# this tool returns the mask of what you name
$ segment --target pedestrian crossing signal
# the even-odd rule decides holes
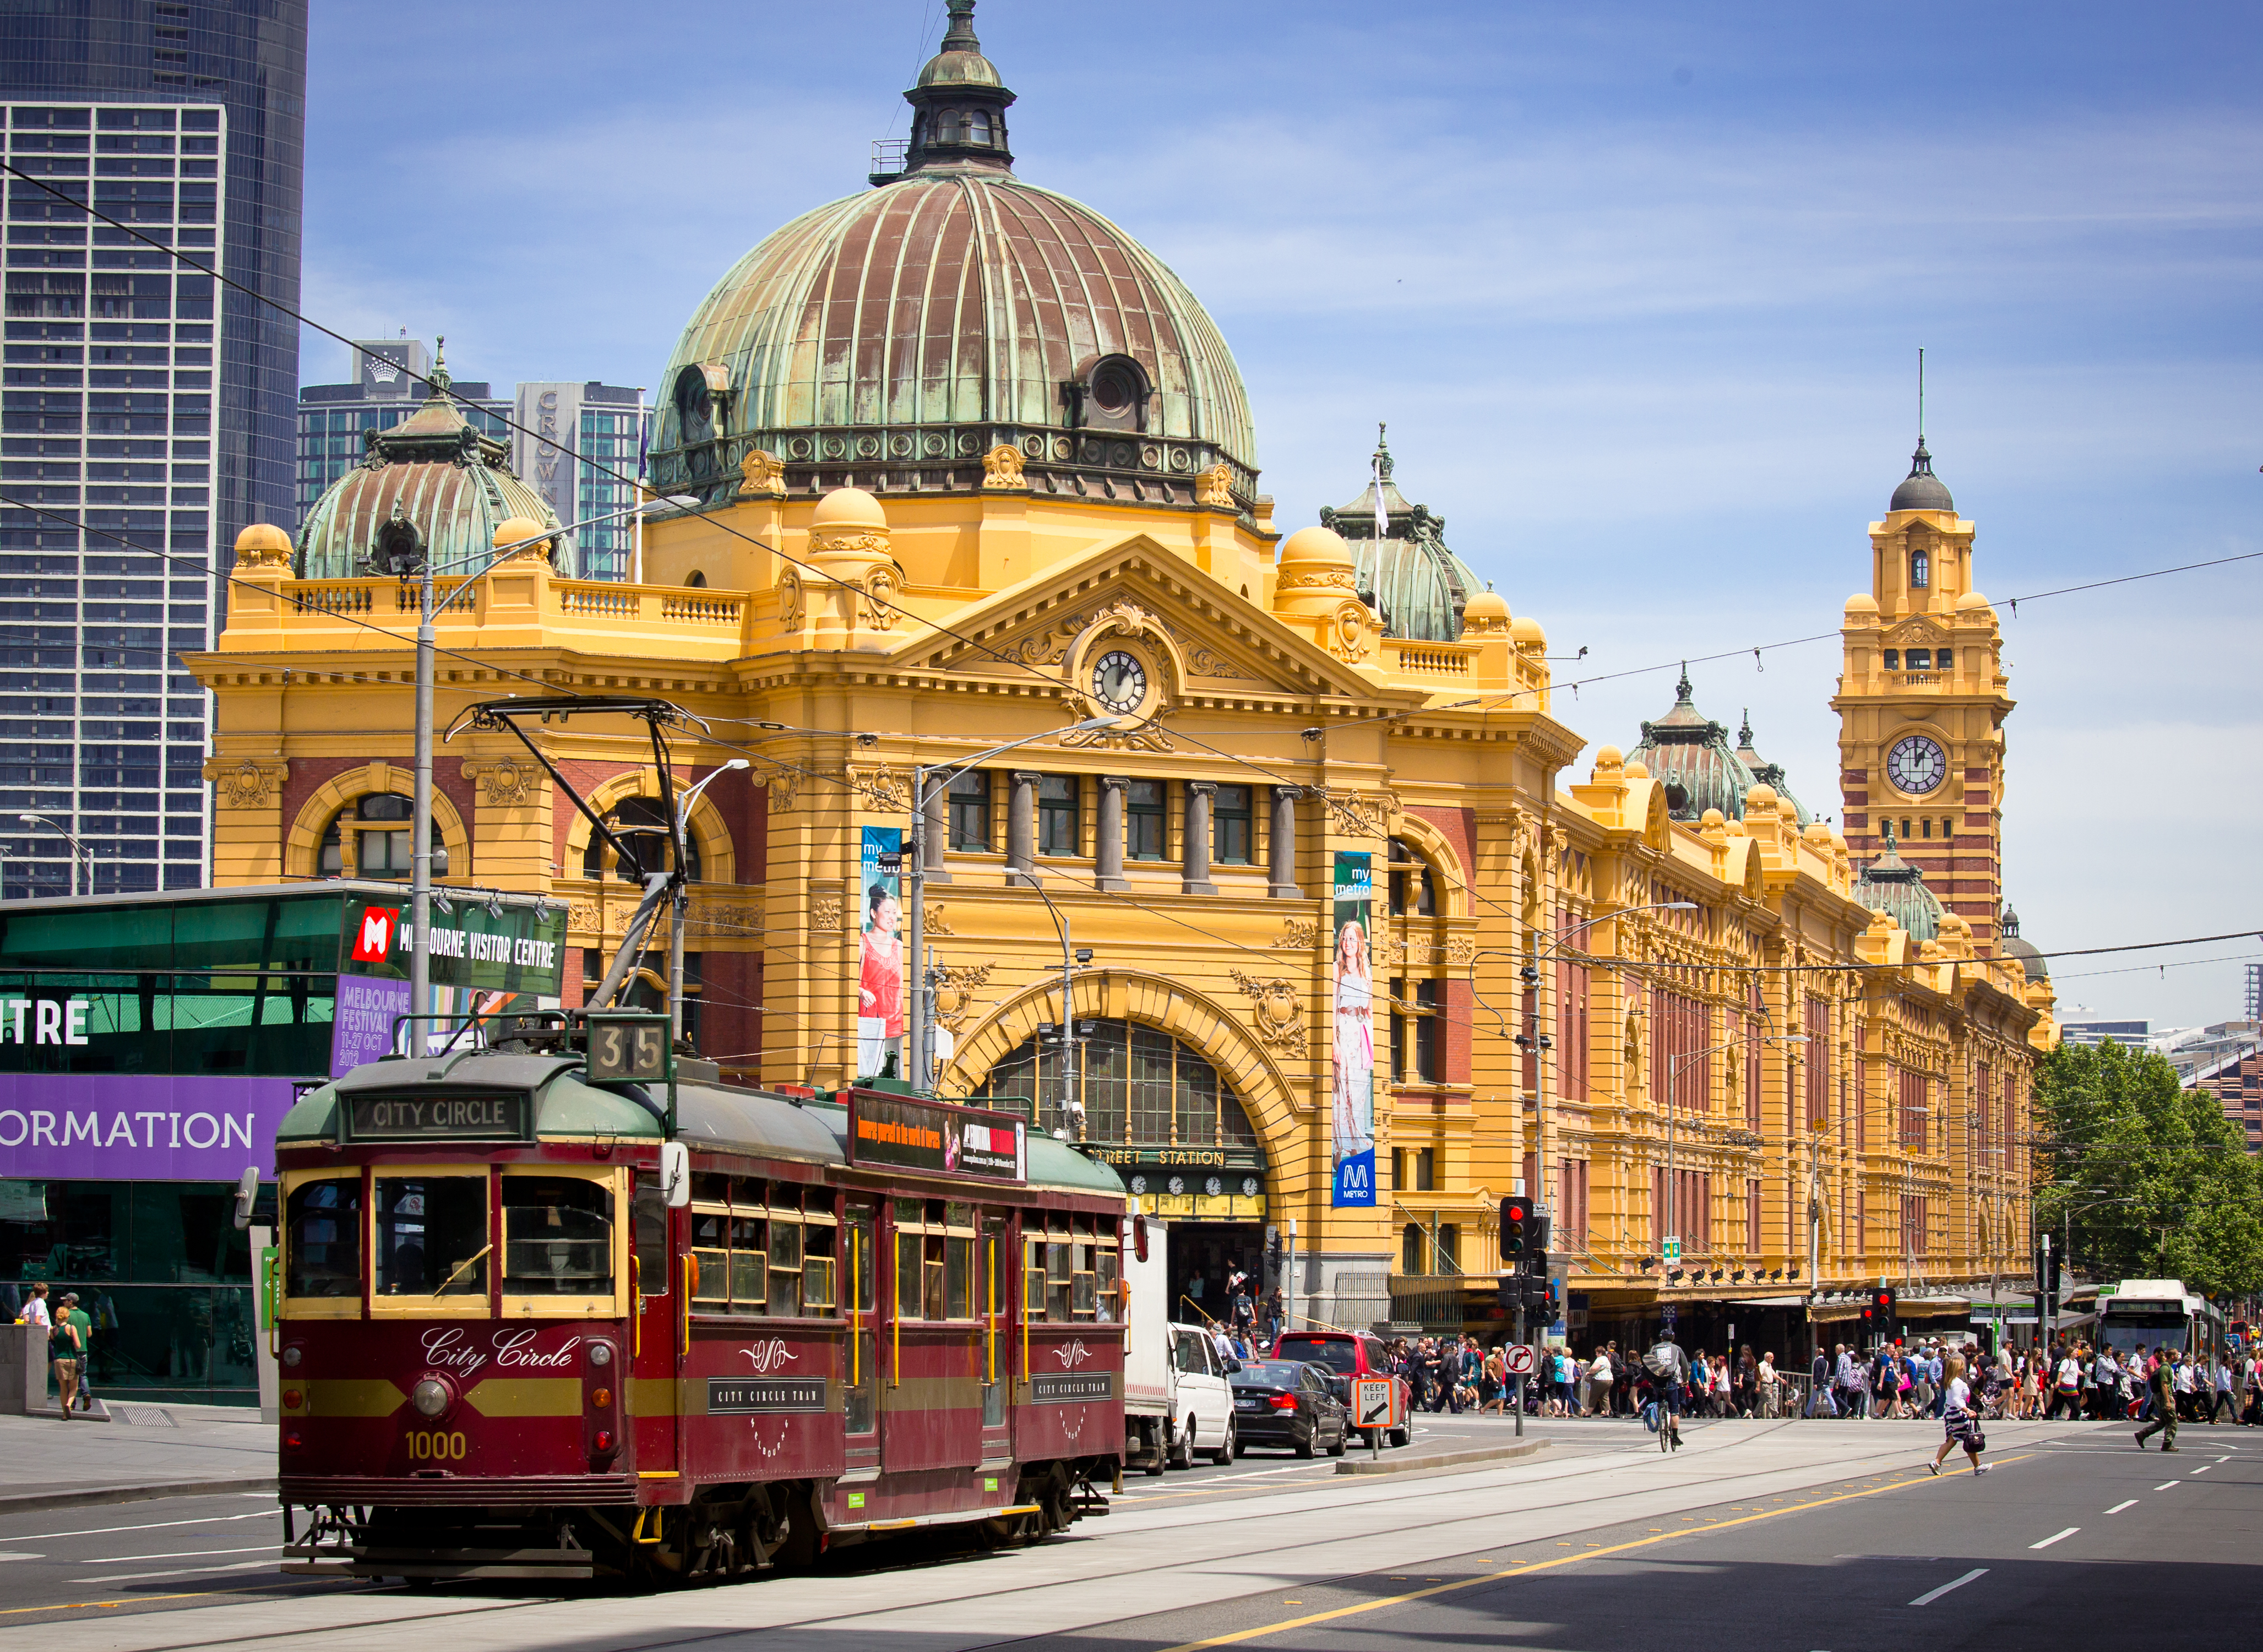
[[[1870,1305],[1876,1328],[1885,1335],[1893,1335],[1897,1326],[1896,1291],[1890,1287],[1880,1287],[1873,1293]]]
[[[1500,1207],[1500,1231],[1501,1254],[1504,1259],[1522,1258],[1526,1253],[1531,1243],[1532,1203],[1520,1195],[1502,1199]]]

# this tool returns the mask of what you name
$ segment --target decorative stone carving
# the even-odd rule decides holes
[[[1348,569],[1325,567],[1320,569],[1287,573],[1278,576],[1276,590],[1283,591],[1307,589],[1341,589],[1348,591],[1356,589],[1354,572]]]
[[[1324,931],[1322,924],[1313,921],[1291,920],[1285,924],[1283,933],[1274,945],[1276,949],[1306,951],[1313,950],[1319,944]]]
[[[786,491],[782,460],[765,450],[756,447],[748,450],[741,461],[741,485],[740,496],[760,495],[780,496]]]
[[[876,533],[842,532],[830,534],[813,533],[809,544],[811,557],[831,555],[875,559],[885,562],[892,560],[891,544],[887,535]]]
[[[928,937],[956,938],[956,931],[944,918],[945,903],[930,900],[926,905],[924,927]]]
[[[882,767],[851,767],[849,776],[864,808],[878,812],[905,813],[910,808],[910,777],[903,772]]]
[[[1086,748],[1166,752],[1175,749],[1168,738],[1155,726],[1151,724],[1128,728],[1111,728],[1065,734],[1059,743],[1065,748]]]
[[[575,901],[570,904],[568,918],[568,934],[596,934],[600,932],[600,909],[596,901]]]
[[[286,759],[257,759],[246,757],[231,762],[224,758],[210,759],[204,766],[204,777],[216,786],[216,802],[220,808],[243,809],[264,808],[278,798],[288,773]]]
[[[842,898],[838,891],[812,893],[809,911],[809,926],[813,931],[840,931],[842,919]]]
[[[1233,510],[1234,505],[1231,491],[1233,472],[1229,466],[1222,462],[1198,474],[1196,479],[1196,501],[1199,504],[1217,509]]]
[[[542,777],[540,768],[529,759],[507,756],[491,762],[466,762],[463,771],[466,778],[477,781],[482,806],[499,808],[515,808],[531,802]]]
[[[900,579],[893,565],[874,569],[861,583],[860,614],[864,624],[871,629],[883,631],[893,630],[903,616],[897,601],[900,589]]]
[[[795,808],[802,776],[787,771],[771,778],[769,784],[768,799],[768,812],[772,817],[792,813]]]
[[[1024,475],[1025,458],[1021,449],[1013,446],[1001,444],[991,448],[983,457],[985,474],[983,486],[987,489],[1025,489],[1029,485]]]
[[[1262,1043],[1277,1053],[1302,1057],[1306,1053],[1307,1039],[1301,999],[1294,985],[1284,978],[1255,978],[1238,970],[1230,970],[1233,978],[1252,1001],[1254,1026]]]
[[[973,992],[985,984],[997,965],[994,960],[978,967],[939,966],[932,1001],[935,1019],[956,1034],[961,1030],[973,1006]]]
[[[1447,952],[1448,962],[1457,965],[1467,965],[1472,963],[1478,951],[1474,939],[1467,936],[1455,936],[1449,938]]]
[[[764,907],[708,902],[695,898],[686,912],[686,934],[720,938],[759,933],[764,925]]]
[[[1371,651],[1370,634],[1373,627],[1373,616],[1364,605],[1355,600],[1342,604],[1336,610],[1329,628],[1330,652],[1348,663],[1356,664],[1366,659]]]
[[[235,561],[237,570],[288,569],[293,559],[293,546],[286,532],[271,525],[254,524],[239,533],[235,545]]]
[[[782,573],[777,583],[778,604],[778,616],[782,625],[788,627],[797,627],[803,615],[804,598],[802,580],[799,570],[790,568]]]

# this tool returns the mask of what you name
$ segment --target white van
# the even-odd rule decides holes
[[[1198,1327],[1175,1324],[1169,1320],[1168,1237],[1164,1223],[1139,1214],[1136,1199],[1124,1224],[1121,1272],[1128,1292],[1125,1366],[1125,1461],[1159,1476],[1168,1465],[1191,1467],[1196,1451],[1205,1451],[1218,1463],[1231,1462],[1234,1446],[1232,1396],[1226,1373],[1206,1332]]]

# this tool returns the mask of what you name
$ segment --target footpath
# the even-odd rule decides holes
[[[104,1402],[109,1421],[61,1420],[59,1414],[0,1417],[0,1515],[189,1494],[261,1490],[276,1485],[276,1430],[261,1423],[256,1409],[148,1402],[113,1396]]]

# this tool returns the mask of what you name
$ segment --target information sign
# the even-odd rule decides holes
[[[670,1018],[656,1012],[592,1012],[588,1018],[587,1077],[593,1084],[611,1082],[666,1083],[671,1064]]]
[[[435,1095],[416,1092],[349,1094],[346,1098],[345,1140],[356,1142],[392,1142],[530,1140],[532,1098],[524,1090]]]
[[[1670,1266],[1678,1265],[1682,1258],[1682,1244],[1680,1236],[1669,1235],[1663,1241],[1661,1249],[1665,1263]]]
[[[1026,1177],[1026,1123],[1014,1115],[925,1101],[884,1092],[857,1089],[849,1094],[850,1162],[1003,1182],[1021,1182]]]

